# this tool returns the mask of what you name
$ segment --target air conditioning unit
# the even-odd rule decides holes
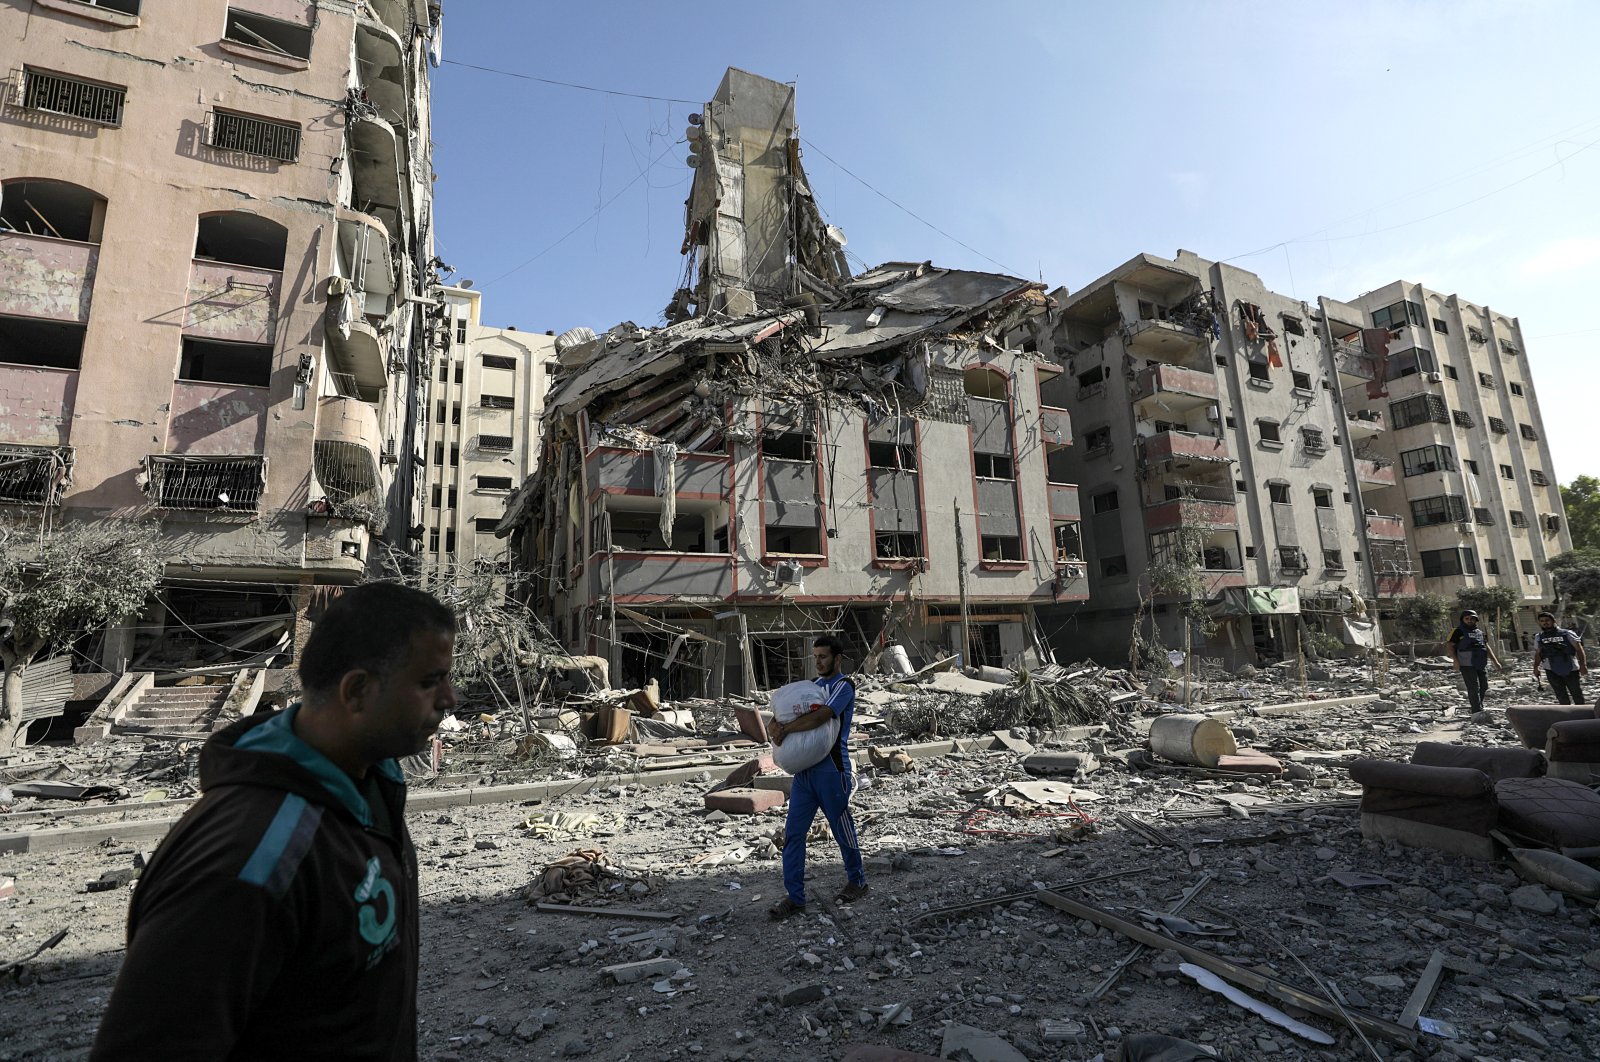
[[[1428,382],[1437,384],[1443,382],[1443,375],[1439,372],[1431,372],[1427,374]]]
[[[1458,522],[1456,526],[1459,532],[1463,534],[1471,534],[1473,531],[1473,525],[1469,522]]]
[[[1213,404],[1207,408],[1207,420],[1213,423],[1218,423],[1222,421],[1222,415],[1219,406]]]
[[[779,562],[775,570],[775,581],[782,586],[798,586],[802,584],[804,576],[804,567],[797,561],[787,560]]]

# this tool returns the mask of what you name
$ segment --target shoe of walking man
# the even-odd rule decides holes
[[[1542,611],[1536,616],[1541,630],[1535,638],[1533,665],[1536,679],[1542,669],[1548,675],[1551,688],[1560,704],[1585,704],[1580,676],[1589,674],[1582,640],[1574,631],[1559,627],[1554,613]]]
[[[1489,642],[1486,632],[1482,629],[1476,611],[1468,609],[1460,614],[1458,626],[1453,630],[1449,638],[1456,669],[1462,676],[1471,711],[1475,713],[1483,710],[1483,696],[1488,692],[1487,666],[1491,660],[1497,668],[1504,670],[1504,666],[1498,658]]]
[[[788,723],[769,722],[769,734],[774,744],[781,744],[787,735],[825,725],[832,717],[839,720],[839,736],[828,756],[794,776],[788,807],[782,856],[783,876],[786,896],[768,911],[775,921],[804,911],[807,900],[804,885],[807,837],[817,812],[820,808],[841,851],[847,882],[834,901],[847,904],[865,896],[869,889],[849,801],[856,785],[848,744],[855,700],[855,686],[841,671],[843,647],[838,638],[823,635],[814,642],[813,658],[820,690],[819,701],[811,711]]]

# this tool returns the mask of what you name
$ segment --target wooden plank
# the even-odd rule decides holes
[[[1415,1046],[1416,1032],[1400,1025],[1351,1008],[1341,1008],[1331,1001],[1277,979],[1237,965],[1215,955],[1049,890],[1040,890],[1035,897],[1047,905],[1157,949],[1175,952],[1190,962],[1245,988],[1271,995],[1308,1011],[1339,1022],[1350,1021],[1364,1032],[1410,1046]]]
[[[1444,966],[1444,955],[1435,949],[1409,1000],[1398,1019],[1398,1025],[1408,1029],[1415,1029],[1422,1012],[1430,1003],[1438,987]]]
[[[671,921],[680,917],[675,913],[634,908],[612,907],[595,907],[545,902],[538,902],[535,908],[541,912],[642,919],[658,921]]]

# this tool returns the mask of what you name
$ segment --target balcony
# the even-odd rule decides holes
[[[1085,601],[1089,599],[1089,586],[1086,563],[1081,561],[1060,563],[1051,586],[1053,600],[1059,603]]]
[[[1353,440],[1362,440],[1374,438],[1386,431],[1382,412],[1377,410],[1359,410],[1347,414],[1347,429],[1349,437]]]
[[[732,595],[734,582],[733,558],[726,554],[629,552],[620,550],[610,555],[603,551],[593,554],[589,566],[592,597],[603,598],[609,590],[607,569],[614,571],[614,593],[619,602],[650,602],[681,598],[721,602]]]
[[[1229,449],[1226,440],[1219,437],[1179,431],[1164,431],[1141,439],[1141,453],[1147,463],[1173,462],[1174,467],[1183,468],[1198,462],[1226,463],[1230,460]]]
[[[177,454],[258,455],[264,451],[268,389],[264,387],[234,384],[180,380],[174,383],[168,438],[169,452]]]
[[[651,452],[600,447],[589,453],[586,464],[587,487],[591,495],[598,493],[655,496],[655,458]],[[677,495],[721,500],[727,495],[731,461],[726,456],[679,453],[676,463]]]
[[[1394,467],[1391,463],[1371,459],[1357,458],[1355,464],[1357,481],[1363,491],[1380,489],[1393,486],[1397,483]]]
[[[1379,595],[1393,597],[1414,595],[1417,591],[1417,580],[1414,575],[1406,574],[1377,574],[1375,578]]]
[[[1402,516],[1394,515],[1381,515],[1369,514],[1366,518],[1367,531],[1369,538],[1386,541],[1404,541],[1406,537]]]
[[[1175,499],[1147,506],[1144,511],[1146,530],[1152,533],[1179,527],[1214,528],[1238,528],[1236,505],[1232,502],[1213,501],[1193,499]]]
[[[392,233],[401,231],[399,221],[409,187],[404,134],[374,113],[357,112],[352,115],[348,130],[350,150],[350,168],[353,208],[380,218]]]
[[[64,322],[85,323],[88,318],[99,249],[99,244],[14,232],[0,233],[0,314],[22,316]]]
[[[1334,340],[1333,345],[1333,360],[1341,388],[1372,381],[1376,375],[1376,362],[1365,350],[1359,340]]]
[[[192,263],[184,325],[184,334],[225,341],[256,344],[274,344],[276,335],[276,298],[281,289],[281,271],[196,259]]]
[[[361,303],[365,300],[365,293],[354,290],[345,278],[334,276],[327,283],[328,300],[325,309],[324,336],[330,356],[330,368],[351,378],[362,400],[376,401],[379,393],[387,385],[387,363],[386,358],[388,318],[363,315]]]
[[[1052,483],[1047,485],[1050,516],[1053,522],[1078,521],[1081,517],[1079,490],[1078,486]]]
[[[382,527],[384,494],[380,462],[382,442],[377,412],[373,406],[354,398],[333,396],[319,398],[314,439],[314,470],[316,481],[323,491],[325,502],[317,511],[322,514],[362,521],[376,527]]]
[[[1211,335],[1194,327],[1165,320],[1151,319],[1135,321],[1125,327],[1125,347],[1131,353],[1160,360],[1183,362],[1199,352],[1209,350]]]
[[[1218,393],[1215,375],[1174,365],[1158,365],[1140,372],[1133,387],[1132,400],[1142,414],[1158,412],[1182,412],[1216,402]]]
[[[408,109],[405,88],[405,52],[401,37],[383,23],[366,18],[358,20],[356,39],[357,68],[362,89],[384,119],[397,126],[407,125]]]

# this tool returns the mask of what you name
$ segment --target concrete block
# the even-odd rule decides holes
[[[757,814],[786,804],[786,796],[783,792],[765,789],[743,788],[733,788],[713,793],[708,793],[704,799],[704,804],[708,809],[721,811],[731,814]]]
[[[1236,754],[1219,756],[1216,769],[1220,771],[1266,775],[1275,777],[1284,774],[1283,763],[1267,754],[1251,748],[1242,748]]]
[[[825,997],[825,986],[819,982],[809,984],[791,984],[781,989],[778,994],[778,1000],[781,1005],[788,1006],[802,1005],[818,1001]]]
[[[1029,774],[1040,775],[1060,775],[1077,776],[1094,772],[1100,765],[1098,760],[1091,752],[1036,752],[1024,758],[1022,766]]]
[[[764,744],[769,741],[765,727],[765,713],[757,709],[741,707],[735,707],[735,717],[741,732],[752,740]]]
[[[671,975],[681,968],[681,962],[668,957],[655,958],[603,967],[601,971],[602,975],[610,976],[619,984],[634,983],[646,979]]]
[[[940,1062],[938,1057],[880,1045],[859,1044],[852,1047],[843,1057],[842,1062]]]

